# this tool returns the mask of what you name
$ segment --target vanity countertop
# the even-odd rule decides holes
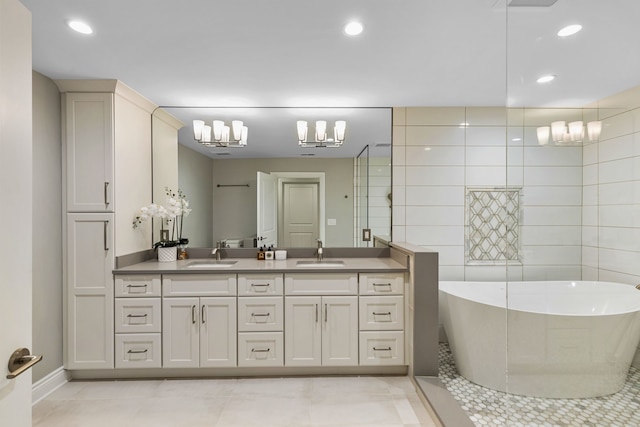
[[[220,267],[216,268],[195,266],[194,264],[209,262],[216,263],[214,258],[196,258],[167,262],[159,262],[155,259],[112,270],[114,274],[166,274],[221,273],[253,273],[276,272],[299,273],[338,273],[343,272],[347,273],[360,272],[403,272],[408,271],[408,267],[389,257],[364,257],[362,258],[342,258],[338,259],[326,258],[322,261],[327,263],[336,262],[344,262],[343,266],[335,267],[319,266],[311,266],[301,267],[297,266],[297,261],[314,261],[316,258],[289,258],[285,260],[259,260],[251,258],[226,258],[221,261],[237,261],[228,267]]]

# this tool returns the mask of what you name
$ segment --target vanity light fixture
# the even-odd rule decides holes
[[[323,120],[318,120],[315,124],[314,141],[310,142],[307,140],[308,132],[308,126],[306,121],[301,120],[297,122],[298,144],[302,147],[323,147],[334,148],[341,147],[345,139],[346,126],[346,122],[341,120],[335,121],[333,132],[333,138],[327,136],[327,122]]]
[[[224,121],[218,120],[213,120],[212,126],[206,125],[204,120],[193,120],[193,125],[194,139],[198,142],[206,146],[213,147],[243,147],[247,145],[248,129],[241,120],[233,120],[230,127],[225,125]]]
[[[557,144],[561,144],[578,143],[583,141],[585,132],[585,127],[582,121],[575,121],[567,123],[564,121],[553,121],[550,126],[537,127],[537,136],[539,145],[548,145],[550,135],[552,141]],[[586,124],[586,130],[589,140],[593,142],[599,139],[602,127],[602,121],[591,121]]]

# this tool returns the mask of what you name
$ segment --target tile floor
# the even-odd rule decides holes
[[[640,427],[640,370],[631,367],[626,382],[621,391],[612,395],[589,399],[548,399],[513,395],[509,395],[474,384],[462,377],[457,373],[449,345],[441,343],[439,352],[440,364],[439,378],[462,407],[476,426],[545,427]]]
[[[300,427],[306,426],[359,427],[436,427],[408,377],[323,377],[301,378],[288,378],[191,380],[123,381],[77,381],[69,382],[33,407],[33,427],[99,427],[103,426],[160,427],[221,427],[225,426]]]

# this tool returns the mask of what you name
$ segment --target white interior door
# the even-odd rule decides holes
[[[314,247],[316,243],[316,239],[320,238],[319,229],[318,188],[318,183],[286,182],[283,185],[283,225],[284,247]]]
[[[4,204],[0,212],[0,224],[3,224],[3,239],[6,244],[0,245],[0,342],[0,426],[31,427],[31,404],[32,374],[30,370],[13,379],[8,379],[8,359],[17,348],[32,348],[32,135],[32,114],[31,17],[29,12],[18,0],[0,0],[0,199],[9,202],[16,210]]]
[[[258,246],[277,246],[277,190],[277,178],[267,173],[257,171],[257,242]]]

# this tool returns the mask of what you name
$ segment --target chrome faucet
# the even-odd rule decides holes
[[[211,253],[213,255],[215,255],[216,259],[217,260],[221,260],[221,249],[222,245],[221,241],[218,241],[216,244],[216,248],[213,249]]]
[[[318,244],[317,253],[317,261],[319,261],[319,262],[323,260],[323,245],[321,240],[319,239],[317,239]]]

